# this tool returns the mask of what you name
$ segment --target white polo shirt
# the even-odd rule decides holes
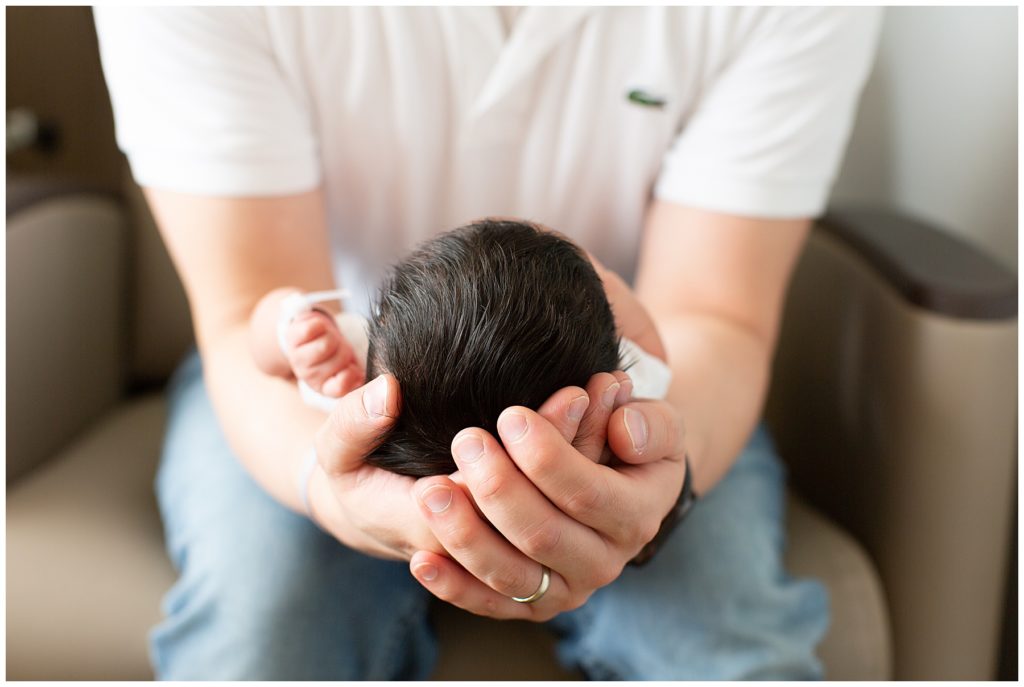
[[[513,215],[539,221],[571,237],[629,280],[633,275],[645,209],[652,196],[696,207],[761,218],[808,217],[821,213],[849,134],[858,94],[867,75],[877,37],[881,11],[869,8],[601,7],[530,7],[520,10],[508,33],[497,7],[278,7],[95,8],[103,65],[112,100],[118,140],[140,185],[219,197],[291,194],[324,185],[338,281],[357,295],[348,306],[364,312],[375,266],[390,261],[422,239],[484,215]]]

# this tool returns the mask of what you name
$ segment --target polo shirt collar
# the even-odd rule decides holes
[[[535,70],[569,32],[573,31],[590,15],[602,9],[594,6],[576,7],[550,7],[530,6],[522,9],[518,15],[510,33],[506,38],[498,7],[462,7],[449,9],[460,14],[467,31],[475,33],[475,42],[489,54],[478,56],[485,63],[491,65],[487,71],[480,89],[471,100],[469,118],[480,118],[499,104],[519,82]]]

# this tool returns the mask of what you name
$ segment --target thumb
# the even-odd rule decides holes
[[[380,443],[385,433],[393,424],[398,415],[400,407],[400,394],[398,382],[392,375],[384,374],[341,398],[317,433],[314,442],[320,465],[327,475],[335,476],[357,469],[363,465],[365,457]]]
[[[608,421],[608,444],[613,453],[624,462],[634,464],[650,463],[667,457],[681,457],[685,452],[685,432],[681,418],[671,406],[663,401],[641,399],[630,402],[618,408]]]

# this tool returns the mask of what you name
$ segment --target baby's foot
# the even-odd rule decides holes
[[[330,397],[338,398],[361,386],[364,382],[364,372],[357,359],[353,348],[340,332],[334,319],[323,311],[314,310],[301,313],[292,320],[287,329],[285,339],[287,346],[286,355],[296,377],[315,391]]]

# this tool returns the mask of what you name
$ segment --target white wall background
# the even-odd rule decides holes
[[[875,67],[865,89],[844,165],[833,194],[833,202],[864,201],[895,207],[934,222],[962,236],[1017,271],[1017,151],[1018,24],[1016,7],[887,7]]]

